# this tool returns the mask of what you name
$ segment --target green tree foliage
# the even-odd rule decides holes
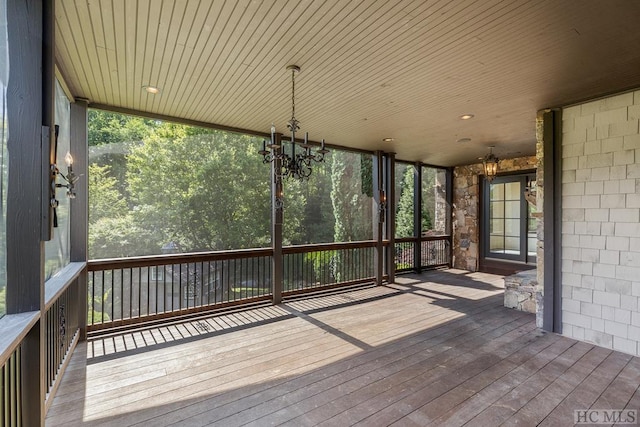
[[[252,247],[262,247],[268,245],[270,232],[270,186],[269,175],[257,154],[260,142],[249,136],[201,129],[197,132],[182,125],[165,124],[145,139],[143,144],[132,148],[128,158],[127,180],[135,221],[165,242],[174,241],[185,251],[233,249]]]
[[[406,168],[404,172],[400,189],[400,195],[399,202],[396,209],[396,237],[409,237],[414,235],[414,167],[409,165]]]
[[[88,113],[88,141],[90,157],[94,163],[110,167],[109,174],[116,179],[116,187],[121,194],[126,195],[127,187],[126,182],[127,160],[126,156],[131,146],[141,143],[144,139],[149,137],[155,130],[164,125],[163,122],[127,115],[105,111],[91,109]]]
[[[102,294],[94,296],[95,297],[88,296],[88,317],[87,315],[88,324],[93,324],[105,322],[109,321],[110,317],[108,313],[110,307],[108,307],[109,295],[111,292],[111,290],[107,290]]]
[[[111,175],[111,166],[107,165],[103,166],[96,164],[90,164],[88,171],[89,203],[89,223],[95,223],[104,218],[114,218],[122,216],[126,214],[128,210],[128,206],[122,194],[118,191],[116,178]]]
[[[370,197],[373,197],[373,156],[367,155],[360,156],[361,162],[361,178],[363,191]]]
[[[433,229],[432,219],[435,215],[435,206],[436,200],[435,195],[436,173],[436,169],[432,168],[423,167],[422,174],[422,231],[425,232]]]
[[[328,154],[325,163],[314,165],[314,170],[307,181],[285,181],[285,187],[286,207],[284,212],[285,218],[283,237],[286,243],[294,245],[301,244],[332,242],[334,237],[334,215],[331,198],[331,154]]]
[[[404,171],[399,189],[400,193],[399,201],[397,205],[396,222],[396,237],[409,237],[414,236],[414,190],[415,170],[413,166],[408,165]],[[435,169],[424,168],[422,176],[422,190],[421,227],[422,231],[432,230],[432,213],[435,208],[434,186],[435,180]]]
[[[368,190],[364,188],[362,182],[360,154],[345,152],[339,152],[332,155],[332,163],[331,178],[332,182],[331,197],[335,219],[334,238],[335,242],[345,242],[372,239],[373,233],[372,198],[367,194]]]
[[[175,242],[182,251],[219,250],[269,246],[270,242],[270,197],[271,185],[270,164],[263,164],[258,153],[262,141],[253,137],[91,110],[89,116],[89,135],[92,164],[89,171],[90,201],[90,258],[119,257],[160,253],[161,247],[168,242]],[[336,151],[328,155],[324,164],[316,164],[309,180],[304,182],[285,181],[284,245],[340,241],[366,240],[372,238],[371,156]],[[314,269],[325,270],[326,266],[314,265]]]
[[[372,183],[363,182],[361,170],[361,154],[342,152],[333,154],[331,175],[332,181],[331,197],[335,219],[334,238],[335,242],[345,242],[363,240],[369,240],[373,238],[373,200],[369,195],[371,190],[366,187]],[[367,271],[373,272],[373,258],[360,258],[358,249],[351,251],[337,251],[331,262],[335,267],[334,272],[335,278],[338,282],[354,279],[358,272]],[[320,270],[325,266],[319,266]]]
[[[150,229],[139,223],[133,214],[129,214],[111,218],[105,217],[89,225],[89,254],[91,259],[127,257],[143,255],[159,254],[164,240]]]
[[[136,223],[125,199],[118,189],[116,178],[110,175],[111,167],[94,164],[90,164],[88,177],[89,195],[89,237],[88,241],[90,258],[95,259],[115,257],[124,257],[154,253],[158,250],[148,252],[152,246],[153,236],[145,229]]]
[[[97,146],[107,144],[120,143],[128,141],[141,141],[152,133],[154,129],[161,126],[162,122],[144,118],[105,111],[91,109],[88,113],[88,146]]]

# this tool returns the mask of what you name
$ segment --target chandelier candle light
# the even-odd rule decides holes
[[[283,178],[292,178],[302,181],[308,179],[312,172],[312,162],[324,162],[325,154],[330,153],[325,147],[325,141],[323,138],[319,149],[314,152],[311,151],[311,145],[308,140],[308,132],[305,133],[304,142],[300,144],[302,151],[296,154],[296,133],[300,128],[300,123],[295,117],[295,73],[300,71],[300,67],[296,65],[290,65],[285,68],[291,71],[292,81],[292,115],[287,125],[290,132],[291,151],[289,155],[280,149],[281,145],[276,140],[276,129],[274,124],[271,125],[271,135],[269,144],[263,140],[263,146],[259,153],[263,158],[263,163],[272,163],[276,161],[281,161],[281,166],[274,168],[274,182],[280,183]],[[282,206],[282,196],[277,194],[276,199],[277,204]]]

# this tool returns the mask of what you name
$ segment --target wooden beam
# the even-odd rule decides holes
[[[544,192],[543,197],[544,211],[543,215],[544,231],[544,296],[543,329],[548,331],[561,333],[561,311],[560,302],[561,284],[560,280],[561,252],[561,229],[560,225],[561,215],[561,162],[560,123],[561,119],[559,111],[553,110],[542,111],[543,119]]]
[[[382,193],[384,190],[386,198],[386,193],[383,180],[384,174],[383,153],[380,151],[376,151],[373,156],[372,178],[373,184],[373,194],[376,205],[377,212],[373,217],[373,223],[374,239],[376,242],[376,246],[374,262],[374,271],[377,285],[382,285],[384,272],[384,248],[383,244],[384,236],[384,224],[386,220],[388,209],[388,199],[382,201]]]
[[[87,328],[87,270],[86,265],[88,258],[88,165],[88,140],[87,117],[87,102],[83,100],[78,100],[70,105],[70,150],[74,159],[74,172],[82,178],[76,183],[76,198],[70,201],[70,261],[85,264],[77,279],[78,293],[78,325],[80,329],[80,340],[86,340]]]
[[[386,266],[388,277],[388,283],[395,283],[395,224],[396,220],[395,189],[395,153],[387,153],[385,156],[385,172],[384,177],[387,194],[387,211],[386,228],[385,232],[388,243],[385,254],[386,258]]]
[[[446,179],[445,187],[446,207],[447,222],[445,226],[445,233],[449,235],[449,267],[452,267],[453,253],[453,216],[452,218],[453,210],[453,181],[454,177],[453,172],[454,168],[450,167],[445,169]]]
[[[53,68],[54,0],[7,0],[7,28],[9,51],[10,78],[7,89],[9,170],[7,201],[7,313],[12,314],[28,312],[44,312],[44,243],[41,239],[43,230],[42,225],[49,222],[48,191],[48,166],[47,152],[42,150],[42,127],[53,129],[54,114],[53,107],[54,73]],[[21,355],[22,379],[22,420],[25,425],[35,426],[44,424],[45,379],[43,375],[46,357],[44,352],[46,339],[43,319],[39,319],[26,334]]]

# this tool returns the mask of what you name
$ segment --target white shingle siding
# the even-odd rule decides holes
[[[640,91],[634,91],[563,109],[562,170],[562,309],[563,333],[568,336],[635,355],[640,355],[640,215]]]

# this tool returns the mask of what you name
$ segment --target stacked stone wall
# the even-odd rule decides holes
[[[480,196],[479,175],[483,173],[482,163],[455,167],[453,182],[453,216],[452,220],[453,230],[453,267],[471,271],[477,271],[479,267],[479,238]],[[536,169],[538,161],[535,156],[501,160],[499,164],[499,173],[532,170]]]

